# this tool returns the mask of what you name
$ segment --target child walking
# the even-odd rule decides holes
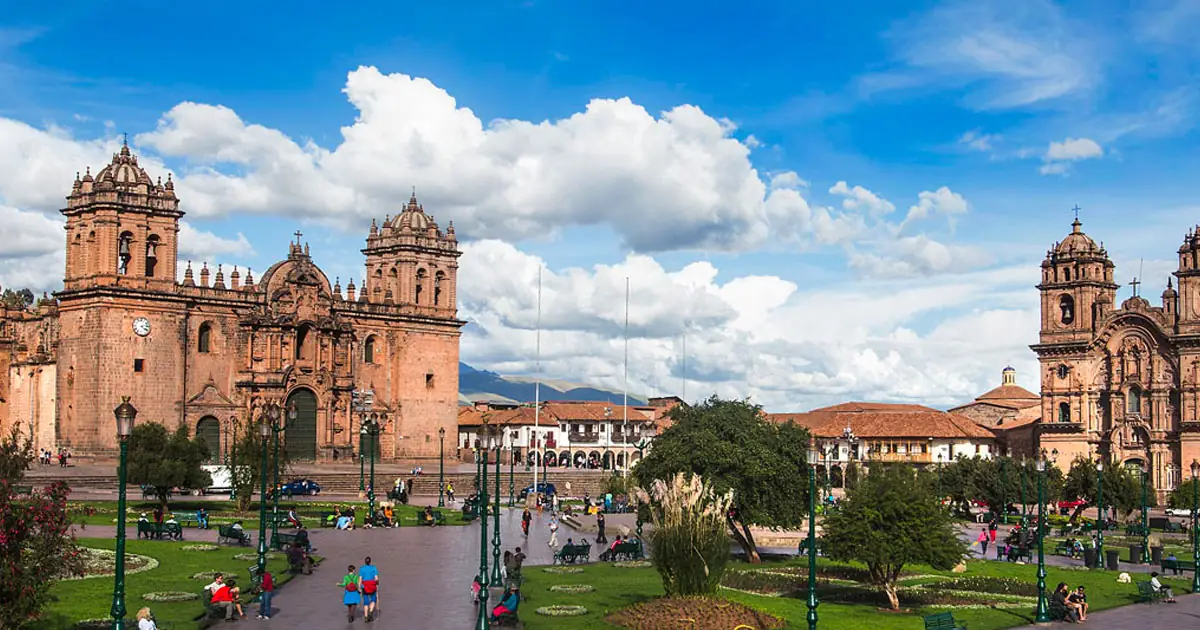
[[[352,623],[355,618],[355,608],[360,602],[360,592],[361,588],[360,579],[355,571],[356,569],[354,565],[349,565],[346,573],[339,585],[343,590],[343,604],[347,607],[348,621]]]

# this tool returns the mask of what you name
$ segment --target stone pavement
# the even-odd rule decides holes
[[[1087,621],[1079,626],[1111,630],[1138,630],[1195,628],[1200,618],[1200,595],[1179,595],[1177,604],[1160,603],[1154,604],[1135,604],[1089,614]],[[1029,630],[1045,627],[1037,625],[1028,625],[1013,630]],[[1075,627],[1055,623],[1054,627]]]
[[[275,610],[272,625],[289,628],[350,628],[337,584],[349,564],[361,565],[364,557],[371,556],[380,573],[379,628],[434,628],[450,630],[471,629],[477,611],[470,598],[470,585],[479,568],[480,528],[476,523],[468,526],[418,527],[340,531],[328,529],[310,529],[310,540],[324,561],[310,576],[300,576],[280,588],[273,603]],[[520,532],[520,509],[504,509],[501,514],[502,550],[520,546],[525,550],[527,570],[537,570],[532,565],[551,565],[554,551],[547,547],[549,515],[535,512],[528,541]],[[114,537],[114,526],[91,526],[75,532],[80,537]],[[216,541],[216,531],[186,528],[185,540]],[[570,537],[593,537],[564,526],[557,532],[560,546]],[[488,519],[488,551],[491,564],[492,518]],[[247,623],[262,623],[252,618],[256,613],[249,610]],[[525,614],[532,614],[533,601],[526,604]],[[136,528],[127,528],[129,538],[136,537]],[[362,624],[360,606],[355,624]],[[496,604],[495,592],[488,606]]]

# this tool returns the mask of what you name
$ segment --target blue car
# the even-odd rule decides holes
[[[546,495],[551,495],[556,494],[556,487],[554,484],[545,482],[539,482],[537,485],[537,492]],[[518,496],[518,500],[524,500],[529,493],[533,491],[533,486],[529,485],[521,490]]]
[[[279,492],[281,496],[310,495],[318,495],[321,489],[320,485],[311,480],[305,479],[296,479],[280,486]]]

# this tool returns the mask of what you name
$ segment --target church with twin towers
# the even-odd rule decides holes
[[[117,449],[113,410],[126,395],[139,410],[137,422],[158,422],[173,430],[181,424],[206,441],[215,460],[228,449],[235,431],[249,431],[267,403],[295,406],[296,418],[284,433],[287,451],[294,460],[320,462],[357,452],[363,409],[351,403],[354,391],[373,391],[372,412],[384,419],[377,449],[382,460],[436,460],[439,430],[457,434],[459,337],[464,322],[457,318],[456,285],[460,252],[452,223],[443,230],[414,197],[397,199],[397,212],[369,228],[364,249],[366,276],[362,285],[333,283],[313,262],[299,234],[282,259],[256,278],[251,271],[189,264],[179,273],[179,221],[185,214],[171,177],[153,179],[126,145],[94,177],[89,169],[69,185],[65,208],[66,262],[62,291],[26,310],[0,306],[0,429],[31,430],[37,448],[65,448],[77,455],[106,457]]]
[[[1048,251],[1041,265],[1040,340],[1031,347],[1040,361],[1041,421],[1037,427],[1040,448],[1055,456],[1055,463],[1065,471],[1080,456],[1148,470],[1153,486],[1163,493],[1191,477],[1193,462],[1200,463],[1200,226],[1186,232],[1177,251],[1177,269],[1163,282],[1153,303],[1143,295],[1142,278],[1132,278],[1133,295],[1118,305],[1115,267],[1104,247],[1085,234],[1077,217],[1068,234]]]

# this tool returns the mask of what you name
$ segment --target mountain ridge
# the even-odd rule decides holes
[[[477,369],[461,361],[459,367],[459,404],[469,404],[475,401],[510,402],[519,403],[534,401],[536,383],[541,380],[540,397],[542,401],[568,400],[608,402],[620,405],[624,399],[624,393],[563,379],[547,378],[539,379],[524,375],[506,376],[490,371]],[[629,403],[635,405],[644,405],[647,401],[645,397],[629,394]]]

